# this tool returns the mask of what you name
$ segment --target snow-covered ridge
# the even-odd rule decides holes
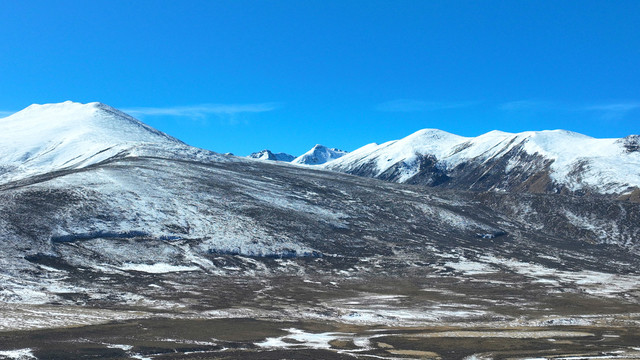
[[[105,160],[132,149],[148,144],[160,148],[183,148],[187,146],[180,141],[145,124],[126,114],[107,105],[97,102],[84,104],[68,101],[63,103],[39,105],[34,104],[21,111],[0,120],[0,181],[6,181],[25,176],[63,169],[81,168]]]
[[[347,154],[348,152],[335,148],[329,148],[322,145],[318,144],[304,154],[296,158],[292,162],[293,164],[316,165],[324,164],[339,158]]]
[[[291,162],[296,157],[286,153],[274,153],[267,149],[261,151],[252,153],[246,157],[259,160],[281,161],[286,162]]]
[[[437,168],[445,172],[450,171],[459,165],[472,162],[477,165],[490,165],[493,161],[504,160],[510,161],[505,169],[505,176],[524,168],[530,169],[535,165],[523,163],[516,158],[508,158],[518,152],[540,157],[550,163],[549,176],[556,183],[574,191],[587,188],[604,193],[621,193],[630,188],[640,186],[640,154],[637,136],[631,136],[621,139],[598,139],[581,134],[564,130],[530,131],[519,133],[492,131],[477,137],[463,137],[435,129],[424,129],[399,140],[390,141],[382,144],[369,144],[327,164],[326,168],[339,171],[357,173],[358,169],[367,168],[368,176],[376,177],[388,171],[398,170],[397,182],[407,182],[420,172],[420,160],[427,156],[435,159]]]

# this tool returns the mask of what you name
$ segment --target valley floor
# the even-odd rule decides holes
[[[66,294],[69,300],[56,304],[25,305],[4,303],[0,308],[0,359],[313,359],[636,359],[640,358],[640,308],[635,300],[619,296],[598,296],[576,289],[560,289],[547,284],[520,283],[507,278],[499,282],[496,274],[466,277],[350,277],[328,276],[202,277],[192,273],[141,274],[135,281],[120,285],[133,292],[136,288],[140,295],[127,302],[108,296],[82,304],[82,294]]]

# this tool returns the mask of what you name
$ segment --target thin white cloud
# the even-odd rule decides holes
[[[640,101],[615,102],[611,103],[583,104],[568,103],[548,101],[538,100],[516,100],[503,103],[498,105],[498,108],[502,110],[555,110],[578,111],[602,111],[625,112],[640,109]]]
[[[520,111],[543,110],[548,110],[553,109],[558,107],[558,104],[551,102],[547,101],[533,100],[517,100],[503,103],[498,105],[498,109],[506,111]]]
[[[259,113],[273,111],[281,106],[276,103],[258,103],[256,104],[204,104],[188,106],[152,107],[139,107],[123,109],[124,112],[134,116],[166,116],[189,117],[196,117],[200,118],[208,115],[231,116],[243,113]]]
[[[0,118],[6,117],[15,113],[15,111],[6,111],[0,110]]]
[[[640,109],[640,102],[632,101],[630,102],[623,102],[603,104],[594,105],[585,107],[585,109],[583,110],[599,112],[604,119],[610,120],[623,118],[625,116],[630,112]]]
[[[611,111],[624,112],[631,111],[636,109],[640,109],[640,102],[627,102],[625,103],[617,103],[605,104],[590,106],[585,109],[589,110],[606,111]]]
[[[616,119],[621,118],[633,111],[640,110],[640,101],[614,102],[609,103],[587,104],[581,104],[533,100],[518,100],[503,103],[498,105],[498,109],[511,112],[570,112],[595,113],[604,119]]]
[[[376,110],[387,112],[424,112],[440,110],[463,108],[470,107],[478,104],[478,101],[454,102],[446,102],[428,101],[408,99],[399,99],[381,103],[376,106]]]

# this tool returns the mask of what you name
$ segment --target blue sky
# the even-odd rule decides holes
[[[365,144],[400,138],[422,128],[436,128],[471,137],[495,129],[512,132],[564,128],[597,137],[619,137],[640,132],[640,1],[425,1],[273,0],[191,1],[58,1],[0,1],[0,115],[19,110],[31,104],[70,100],[82,102],[100,101],[124,110],[155,127],[198,147],[243,155],[265,148],[299,155],[317,143],[352,150]]]

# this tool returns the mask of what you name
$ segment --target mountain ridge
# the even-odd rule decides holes
[[[318,144],[304,154],[295,158],[291,155],[263,150],[248,157],[317,166],[330,170],[396,182],[456,189],[584,194],[600,194],[623,198],[638,198],[630,195],[640,187],[640,136],[632,135],[622,138],[599,139],[567,130],[549,130],[512,133],[494,130],[475,137],[464,137],[436,129],[423,129],[401,139],[378,144],[368,144],[350,153]],[[171,136],[159,131],[116,109],[98,102],[83,104],[68,101],[56,104],[34,104],[10,116],[0,119],[0,125],[6,130],[0,136],[0,181],[8,181],[53,170],[78,168],[99,162],[114,156],[129,156],[158,152],[194,152],[194,148]],[[199,149],[196,158],[215,154]]]
[[[246,157],[259,160],[280,161],[285,162],[290,162],[295,159],[295,156],[285,153],[274,153],[267,149],[265,149],[258,152],[254,152]]]
[[[496,130],[474,137],[464,137],[435,129],[422,129],[402,139],[379,144],[368,144],[339,159],[325,165],[327,169],[391,181],[470,190],[524,191],[541,192],[596,193],[620,196],[640,186],[640,157],[637,134],[622,138],[600,139],[565,130],[550,130],[509,133]]]
[[[61,103],[45,104],[34,104],[14,114],[0,119],[0,127],[3,131],[0,135],[0,183],[19,180],[26,177],[40,175],[55,171],[83,168],[116,157],[150,155],[163,153],[167,156],[171,153],[181,156],[200,159],[219,156],[212,152],[192,147],[179,140],[144,123],[123,112],[103,103],[95,102],[83,104],[70,101]]]

